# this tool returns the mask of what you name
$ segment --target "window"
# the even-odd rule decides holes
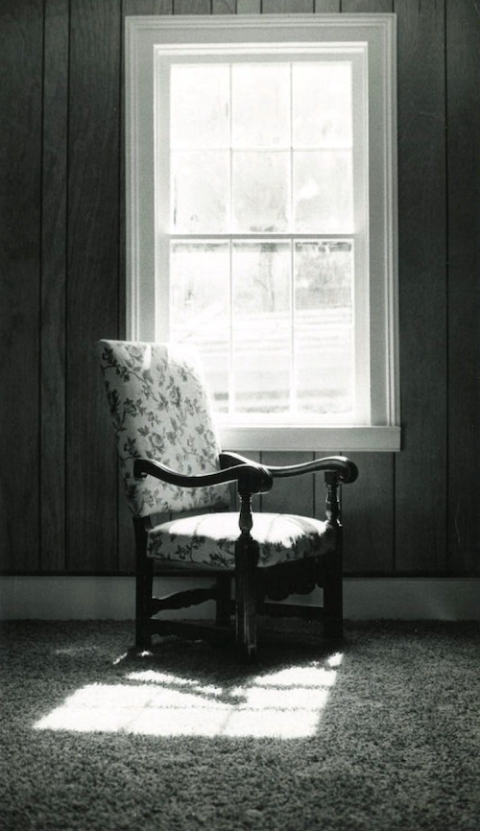
[[[394,31],[394,16],[297,16],[291,17],[211,17],[127,18],[127,197],[129,338],[187,341],[199,347],[218,416],[224,446],[233,449],[399,449],[396,353]]]

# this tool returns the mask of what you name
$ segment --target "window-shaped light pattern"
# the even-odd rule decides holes
[[[169,270],[169,338],[194,344],[199,347],[217,410],[249,419],[276,418],[283,423],[312,421],[355,411],[355,308],[354,277],[355,249],[354,138],[352,100],[352,66],[348,61],[316,60],[273,60],[258,62],[252,59],[234,62],[222,61],[173,63],[170,69],[169,149],[169,226],[167,230]]]
[[[74,692],[62,703],[35,723],[35,730],[132,734],[162,737],[186,736],[236,738],[279,739],[283,740],[309,738],[317,733],[343,658],[342,653],[334,653],[326,661],[287,667],[246,679],[244,684],[219,686],[204,682],[191,676],[185,677],[156,669],[129,672],[120,682],[88,684]]]

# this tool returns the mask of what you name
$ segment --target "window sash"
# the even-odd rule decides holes
[[[368,424],[369,404],[368,389],[363,382],[362,368],[368,361],[368,331],[367,322],[354,303],[353,308],[354,317],[353,321],[354,345],[353,350],[354,372],[354,391],[355,410],[342,413],[310,414],[300,411],[271,414],[251,414],[232,411],[230,406],[228,413],[218,412],[216,416],[219,423],[237,427],[245,425],[268,423],[277,423],[291,426],[305,424],[330,424],[334,418],[335,423],[345,423]],[[158,246],[159,262],[162,273],[170,274],[170,246],[171,242],[226,244],[230,246],[230,279],[232,279],[232,250],[235,243],[269,243],[273,242],[288,243],[290,247],[290,270],[291,292],[295,291],[294,274],[295,243],[328,241],[332,243],[346,241],[351,242],[354,256],[353,268],[361,255],[364,248],[364,241],[358,234],[289,234],[265,235],[233,234],[190,235],[176,234],[162,236]],[[157,287],[158,309],[158,339],[165,339],[166,333],[170,333],[170,284],[168,280],[160,280]],[[292,325],[295,316],[300,316],[293,302],[290,314]],[[230,349],[233,343],[233,321],[229,321]],[[291,360],[294,366],[295,358],[292,348]],[[295,393],[291,382],[291,398]],[[231,387],[229,393],[229,401],[232,401]],[[261,332],[259,332],[259,345],[261,342]],[[230,376],[232,381],[232,367],[230,367]],[[233,290],[230,286],[230,297]]]
[[[269,418],[271,423],[290,424],[312,423],[321,424],[347,422],[367,425],[370,421],[369,372],[368,283],[368,266],[365,236],[368,225],[366,218],[368,199],[368,157],[365,137],[367,129],[366,84],[366,57],[364,49],[338,46],[334,49],[329,45],[321,50],[317,44],[315,53],[299,54],[298,49],[275,47],[273,51],[259,53],[255,46],[248,47],[247,53],[238,54],[233,47],[220,56],[217,52],[204,54],[172,55],[169,50],[156,49],[155,98],[156,110],[155,151],[156,173],[155,183],[157,228],[156,241],[157,285],[157,308],[155,338],[168,341],[170,333],[170,295],[169,278],[163,275],[170,275],[170,246],[172,241],[223,240],[231,245],[235,241],[290,241],[292,254],[296,240],[352,239],[354,255],[354,367],[353,412],[310,416],[287,414],[254,415],[231,411],[232,365],[230,369],[229,413],[217,413],[219,423],[239,427],[255,422],[260,425]],[[192,234],[172,231],[171,205],[170,136],[170,72],[173,65],[209,64],[235,66],[238,61],[259,64],[266,62],[277,64],[289,62],[291,74],[294,63],[346,63],[351,66],[352,84],[354,227],[339,233],[304,233],[293,231],[282,233],[265,232]],[[292,100],[290,96],[290,143],[274,147],[275,152],[284,149],[293,154],[292,137],[293,123]],[[230,108],[230,146],[222,149],[230,154],[230,176],[232,167],[232,113]],[[293,227],[293,186],[290,180],[290,226]],[[232,184],[230,180],[229,213],[232,217]],[[293,157],[290,161],[290,175],[293,176]],[[233,75],[230,71],[230,94]],[[291,279],[293,284],[293,261]]]

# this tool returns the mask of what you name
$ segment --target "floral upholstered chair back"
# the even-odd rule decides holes
[[[134,459],[141,457],[158,461],[180,473],[189,475],[209,473],[219,469],[218,455],[220,450],[212,418],[210,404],[196,356],[193,351],[176,345],[102,340],[99,344],[101,364],[111,414],[116,434],[121,469],[131,510],[137,517],[153,513],[182,512],[207,508],[219,509],[229,506],[230,496],[228,485],[207,488],[187,489],[165,483],[148,476],[142,479],[135,479],[133,472]]]

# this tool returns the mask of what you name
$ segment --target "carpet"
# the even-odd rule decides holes
[[[228,647],[166,638],[142,657],[129,653],[133,632],[131,622],[5,622],[1,629],[1,663],[0,828],[4,831],[75,829],[83,831],[133,829],[171,831],[244,831],[248,829],[299,831],[416,831],[477,831],[480,827],[480,627],[473,623],[378,622],[347,625],[345,644],[333,651],[322,642],[320,625],[297,621],[263,621],[260,630],[260,659],[254,667],[239,667]]]

